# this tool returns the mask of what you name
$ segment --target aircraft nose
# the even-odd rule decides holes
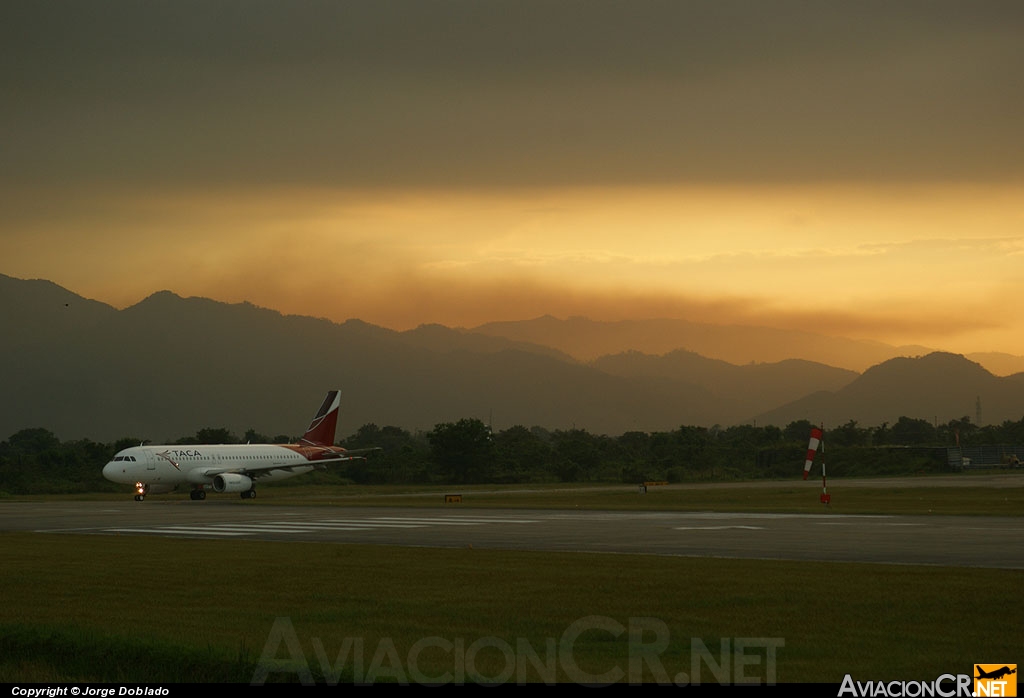
[[[114,461],[110,461],[102,468],[102,473],[105,478],[109,480],[116,481],[115,479],[118,472],[118,468],[116,463]]]

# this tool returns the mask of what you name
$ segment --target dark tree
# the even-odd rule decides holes
[[[892,428],[892,443],[899,445],[921,445],[936,442],[936,431],[934,426],[926,420],[904,417],[900,417],[896,424]]]
[[[783,432],[783,436],[786,441],[798,443],[806,443],[811,433],[811,429],[818,425],[813,424],[807,419],[792,422],[786,426]]]
[[[446,482],[457,483],[471,483],[487,481],[492,469],[494,456],[494,444],[490,430],[486,424],[476,419],[463,419],[455,423],[438,424],[427,436],[431,446],[432,458],[441,476]]]

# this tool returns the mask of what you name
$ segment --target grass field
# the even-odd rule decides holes
[[[409,681],[408,652],[425,638],[438,637],[465,647],[484,643],[471,665],[483,677],[497,678],[510,664],[500,650],[517,647],[522,638],[543,657],[549,640],[558,643],[575,628],[585,630],[572,645],[572,655],[582,673],[574,674],[557,661],[557,681],[606,675],[629,679],[629,625],[646,633],[643,643],[667,642],[656,652],[667,674],[659,678],[648,665],[640,676],[649,681],[691,672],[691,641],[697,637],[715,662],[721,662],[723,638],[732,645],[740,638],[778,639],[776,681],[839,681],[845,673],[866,678],[924,678],[969,671],[972,661],[1015,661],[1020,641],[1011,630],[1024,583],[1024,572],[830,563],[797,563],[663,558],[640,556],[385,548],[345,545],[173,540],[169,539],[8,534],[1,537],[7,563],[0,577],[4,644],[0,681],[114,681],[251,680],[277,618],[287,618],[302,654],[289,651],[286,634],[272,648],[277,659],[303,657],[314,676],[341,680],[402,679],[389,661],[378,659],[381,669],[367,678],[375,653],[397,658]],[[417,658],[420,677],[455,676],[457,652],[435,642]],[[751,650],[745,676],[767,679],[767,653]],[[347,639],[362,646],[361,671],[352,652],[338,661]],[[271,672],[269,680],[298,680],[299,673]],[[523,662],[527,681],[547,679]],[[715,678],[705,661],[703,680]]]
[[[302,485],[299,478],[259,488],[258,502],[262,505],[445,507],[444,494],[461,493],[463,507],[504,508],[542,508],[604,510],[737,511],[750,512],[876,514],[998,516],[1024,516],[1024,471],[1011,471],[997,475],[1007,486],[993,487],[989,473],[889,478],[836,480],[828,486],[833,500],[827,511],[819,502],[820,480],[769,481],[652,486],[642,495],[636,485],[521,485],[509,486],[479,485],[450,487],[430,486],[352,486]],[[123,494],[67,495],[68,499],[91,501],[123,501],[131,496],[127,488]],[[45,501],[49,495],[6,497],[8,501]],[[209,495],[242,506],[251,504],[233,495]],[[155,495],[154,499],[183,498],[185,494]]]
[[[1024,486],[995,490],[990,487],[972,486],[968,479],[962,487],[915,487],[902,484],[888,488],[847,486],[831,489],[832,503],[826,511],[819,501],[820,483],[783,484],[766,482],[757,487],[716,487],[696,488],[672,485],[648,487],[644,495],[634,486],[564,488],[558,487],[508,490],[482,487],[383,491],[379,490],[354,491],[350,488],[322,488],[300,493],[288,488],[264,488],[260,493],[261,501],[292,505],[348,505],[445,507],[444,493],[462,493],[462,505],[469,507],[583,509],[590,510],[646,510],[776,512],[789,513],[904,514],[1024,516]]]
[[[354,545],[0,533],[5,563],[0,574],[0,681],[216,682],[299,681],[517,682],[702,681],[840,682],[846,673],[859,680],[932,680],[944,673],[970,673],[974,662],[1018,662],[1021,644],[1017,630],[1024,571],[838,563],[749,561],[642,556],[377,547]],[[936,513],[986,514],[1000,494],[1019,516],[1021,489],[971,492],[946,487],[872,496],[845,488],[841,507],[886,507],[885,514],[931,508]],[[804,499],[813,489],[765,486],[755,489],[714,488],[702,492],[699,508],[725,510],[821,506],[793,501],[792,488]],[[692,491],[651,490],[645,495],[613,489],[584,491],[562,507],[692,508]],[[470,500],[486,507],[494,497],[505,507],[520,497],[538,507],[555,493],[467,490]],[[300,497],[325,503],[342,496],[336,492],[266,487],[259,496],[266,506]],[[423,497],[440,501],[439,491],[386,493],[397,500],[423,507]],[[350,491],[354,504],[382,504]]]

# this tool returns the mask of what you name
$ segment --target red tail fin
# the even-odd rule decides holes
[[[323,403],[317,412],[301,440],[301,443],[316,445],[333,445],[335,436],[338,413],[340,405],[340,390],[331,390],[327,395]]]

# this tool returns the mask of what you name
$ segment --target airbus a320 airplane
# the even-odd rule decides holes
[[[104,477],[115,482],[136,485],[135,500],[142,502],[146,494],[170,493],[180,485],[190,485],[192,500],[205,500],[207,488],[211,488],[216,492],[238,492],[244,500],[255,498],[255,481],[268,482],[293,477],[338,462],[351,460],[377,448],[349,450],[333,445],[340,402],[340,391],[334,390],[329,393],[301,440],[294,444],[185,446],[181,445],[143,445],[122,450],[102,468]]]

